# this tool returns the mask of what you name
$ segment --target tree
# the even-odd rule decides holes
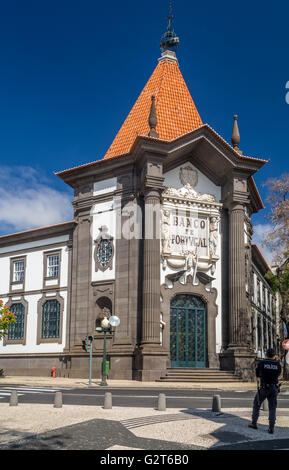
[[[4,306],[2,300],[0,300],[0,339],[4,337],[7,333],[8,331],[9,325],[16,323],[16,316],[10,311],[8,307]]]
[[[274,257],[273,261],[276,265],[275,274],[268,272],[265,276],[274,291],[279,292],[282,302],[280,314],[281,319],[286,325],[287,332],[289,332],[289,174],[284,174],[278,179],[269,179],[265,184],[269,189],[269,195],[267,199],[270,204],[270,212],[268,216],[272,228],[268,233],[264,242],[274,253]],[[288,379],[289,376],[289,364],[285,373]]]

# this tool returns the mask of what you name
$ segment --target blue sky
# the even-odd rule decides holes
[[[47,2],[10,0],[0,6],[0,39],[1,43],[0,70],[0,173],[6,182],[0,193],[0,233],[4,234],[41,225],[71,220],[72,214],[70,203],[72,192],[53,172],[93,161],[103,156],[157,63],[160,54],[159,41],[166,28],[169,0],[138,2],[128,0],[107,2],[63,0]],[[286,102],[286,84],[289,80],[288,41],[289,5],[284,1],[223,1],[189,2],[185,0],[173,1],[174,27],[181,41],[177,55],[182,73],[203,120],[230,142],[234,114],[238,114],[241,139],[240,147],[246,155],[269,159],[269,163],[256,175],[255,179],[263,199],[266,200],[266,189],[261,186],[269,177],[277,177],[288,170],[288,152],[289,106]],[[267,223],[262,212],[254,217],[254,223],[261,228]],[[38,194],[42,194],[33,218],[33,203]],[[45,202],[45,195],[50,195],[53,204]]]

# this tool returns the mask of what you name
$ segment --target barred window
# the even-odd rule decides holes
[[[10,309],[12,313],[14,313],[16,317],[16,323],[12,324],[9,325],[8,330],[8,340],[19,340],[24,338],[24,322],[25,310],[23,304],[19,303],[17,304],[13,304]]]
[[[47,276],[50,277],[58,277],[59,273],[59,255],[51,255],[47,257]]]
[[[13,264],[14,271],[13,274],[13,281],[16,282],[23,282],[24,280],[24,260],[18,260],[20,261],[15,261]]]
[[[263,319],[263,347],[265,352],[268,347],[267,334],[267,323],[264,317]]]
[[[58,301],[54,299],[52,300],[47,300],[43,306],[42,315],[42,338],[59,338],[60,328],[60,305]]]
[[[103,267],[107,266],[112,257],[113,250],[111,240],[103,239],[102,239],[99,244],[98,248],[97,249],[97,253],[96,253],[99,264]]]
[[[257,305],[259,305],[260,307],[261,301],[261,290],[260,281],[261,280],[257,279]]]

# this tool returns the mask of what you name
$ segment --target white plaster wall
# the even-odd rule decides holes
[[[43,288],[43,267],[44,253],[50,250],[46,248],[42,250],[40,246],[39,251],[27,252],[23,249],[18,251],[17,257],[26,256],[25,286],[25,291],[39,290]],[[10,257],[14,257],[16,255],[10,256],[8,251],[7,256],[0,257],[0,296],[9,292],[10,272]],[[68,283],[68,248],[55,245],[52,250],[61,250],[60,287],[67,287]]]
[[[42,289],[43,285],[43,250],[39,251],[33,252],[27,254],[26,262],[25,283],[25,289],[26,291]]]
[[[117,178],[112,178],[105,180],[94,183],[93,195],[95,196],[103,194],[108,194],[116,190],[117,188]]]
[[[14,245],[6,249],[7,256],[0,257],[0,297],[5,304],[9,299],[2,296],[9,292],[10,272],[10,252],[17,250],[17,256],[26,255],[25,292],[43,290],[43,266],[44,252],[49,251],[46,246],[54,244],[52,250],[61,250],[60,286],[67,288],[68,284],[68,247],[54,245],[55,241],[62,242],[68,240],[69,236],[55,237],[31,243]],[[26,345],[11,345],[3,346],[3,340],[0,341],[0,354],[35,353],[47,353],[62,352],[65,346],[66,325],[67,311],[67,290],[58,292],[64,300],[64,304],[62,338],[62,344],[54,343],[36,344],[37,332],[37,302],[42,297],[42,293],[24,295],[24,299],[28,302],[28,311],[26,331]],[[38,251],[29,252],[24,250],[32,247],[40,246]],[[16,291],[11,300],[19,300],[19,295]],[[45,249],[41,246],[46,245]]]
[[[37,312],[37,303],[42,296],[41,294],[29,295],[25,295],[24,298],[28,303],[28,309],[26,329],[26,345],[9,345],[3,346],[3,338],[0,342],[0,356],[3,354],[22,354],[49,353],[62,352],[65,346],[67,311],[67,291],[60,291],[59,294],[64,300],[64,307],[62,325],[62,344],[54,343],[45,343],[37,345],[37,321],[38,317]],[[5,303],[8,299],[6,298],[1,298]]]
[[[68,270],[69,266],[69,250],[67,246],[63,246],[61,250],[61,261],[60,280],[60,287],[67,287],[68,285],[68,278],[69,274]]]
[[[109,201],[97,203],[93,206],[91,214],[93,218],[91,229],[92,257],[91,264],[92,281],[112,280],[115,279],[115,269],[116,247],[116,213],[114,201]],[[100,227],[105,225],[108,229],[107,233],[113,237],[114,250],[114,254],[112,266],[112,269],[109,268],[104,271],[101,270],[95,271],[95,261],[94,256],[95,248],[95,244],[94,240],[96,240],[100,233]]]
[[[190,163],[186,163],[168,172],[164,175],[165,179],[164,184],[167,187],[171,187],[179,189],[183,186],[179,178],[180,167],[190,166],[198,171],[198,183],[194,189],[199,193],[214,195],[218,203],[221,198],[221,187],[217,186]],[[218,307],[218,314],[216,320],[216,352],[219,353],[221,349],[222,341],[222,281],[221,258],[222,230],[222,219],[219,224],[219,231],[218,244],[216,254],[220,258],[217,262],[216,266],[216,270],[213,277],[217,278],[212,282],[211,287],[217,289],[217,296],[216,303]],[[165,271],[161,263],[161,285],[165,283],[165,277],[169,274],[177,272],[178,271],[167,266]],[[197,279],[195,283],[199,283]],[[209,276],[210,272],[208,272]],[[161,250],[161,243],[160,248]]]
[[[9,276],[10,266],[10,262],[9,257],[0,257],[0,294],[3,294],[8,293],[9,289],[10,275]]]

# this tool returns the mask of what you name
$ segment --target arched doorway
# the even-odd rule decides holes
[[[170,349],[171,367],[206,367],[207,363],[207,358],[206,305],[201,298],[193,295],[183,294],[178,294],[172,300],[170,306]]]

